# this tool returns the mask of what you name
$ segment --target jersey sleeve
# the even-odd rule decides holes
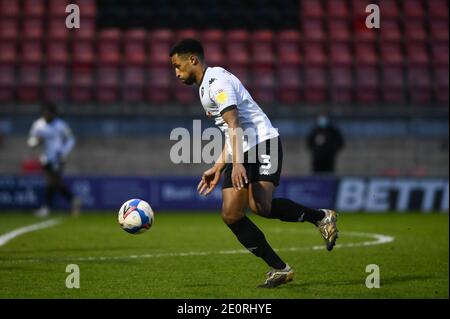
[[[37,122],[34,122],[29,132],[27,143],[29,147],[36,147],[39,143],[40,138],[41,138],[39,133],[38,126]]]
[[[210,85],[210,97],[213,102],[217,105],[220,113],[229,107],[235,105],[237,105],[237,101],[235,89],[233,88],[232,84],[229,80],[225,78],[217,79]]]

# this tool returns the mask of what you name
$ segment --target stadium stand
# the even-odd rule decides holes
[[[209,65],[222,65],[237,74],[261,103],[297,105],[350,104],[411,105],[448,106],[448,0],[378,0],[383,16],[381,30],[367,29],[364,24],[367,1],[356,0],[248,1],[243,5],[240,1],[228,0],[212,3],[200,0],[192,1],[187,9],[184,1],[156,1],[76,0],[82,11],[81,28],[69,30],[65,26],[67,0],[0,0],[0,103],[15,102],[30,103],[45,100],[70,103],[128,104],[143,103],[153,104],[168,103],[192,104],[197,100],[195,91],[175,83],[167,55],[174,42],[184,37],[196,37],[204,42]]]

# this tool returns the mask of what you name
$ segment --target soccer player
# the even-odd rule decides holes
[[[279,183],[283,156],[279,134],[273,127],[270,121],[237,77],[221,67],[209,67],[205,64],[202,44],[194,39],[184,39],[177,43],[170,52],[171,62],[178,79],[187,85],[198,84],[200,100],[208,117],[212,117],[225,136],[224,148],[221,155],[213,167],[205,171],[197,188],[199,193],[206,196],[215,188],[223,174],[224,180],[222,186],[223,203],[221,215],[223,220],[235,235],[242,245],[255,255],[263,259],[271,268],[264,283],[258,286],[264,288],[272,288],[293,280],[294,270],[282,260],[269,244],[261,230],[244,214],[247,207],[260,216],[290,222],[309,222],[317,226],[324,239],[328,250],[332,250],[339,233],[336,226],[337,215],[334,211],[325,209],[312,209],[285,198],[272,198],[274,190]],[[252,161],[251,154],[258,154]],[[243,131],[251,134],[242,134]]]
[[[72,215],[78,216],[80,212],[81,200],[75,197],[72,193],[62,181],[62,174],[65,163],[69,154],[72,150],[75,144],[75,139],[68,125],[61,119],[57,117],[57,109],[55,105],[50,103],[42,104],[42,116],[34,122],[31,128],[27,142],[29,147],[33,148],[41,146],[42,151],[40,157],[40,161],[45,174],[46,183],[44,200],[42,206],[35,214],[40,217],[47,217],[50,213],[55,193],[59,192],[67,201],[71,203]]]

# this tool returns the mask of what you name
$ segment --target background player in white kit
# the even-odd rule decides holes
[[[328,250],[332,250],[339,233],[336,226],[337,215],[334,211],[325,209],[312,209],[285,198],[272,198],[274,190],[279,183],[282,164],[282,148],[278,132],[273,128],[270,121],[239,80],[231,73],[220,67],[207,67],[204,61],[204,51],[200,42],[194,39],[184,39],[175,45],[170,52],[171,61],[176,73],[177,78],[187,85],[195,84],[199,86],[199,95],[207,116],[214,118],[216,124],[225,134],[226,142],[220,157],[212,168],[204,172],[198,187],[199,194],[207,195],[214,189],[223,173],[224,179],[222,186],[223,202],[221,215],[223,220],[242,244],[255,255],[263,259],[271,268],[264,283],[258,287],[271,288],[292,281],[294,274],[293,269],[283,261],[274,251],[259,228],[244,215],[247,207],[260,216],[290,222],[310,222],[317,226],[324,239]],[[239,134],[239,130],[254,132],[252,139]],[[231,163],[225,160],[230,157],[232,158]],[[257,154],[253,161],[251,154]]]
[[[52,206],[55,193],[60,193],[71,205],[72,215],[79,216],[81,202],[72,193],[63,182],[62,178],[63,168],[69,154],[72,150],[75,144],[75,139],[71,130],[65,121],[57,117],[57,109],[54,104],[48,103],[42,106],[42,116],[33,123],[29,134],[28,145],[33,148],[40,146],[41,148],[40,161],[45,174],[46,184],[44,198],[42,205],[36,213],[39,217],[45,217],[49,215]]]

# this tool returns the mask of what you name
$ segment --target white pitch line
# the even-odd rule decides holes
[[[119,256],[100,256],[82,257],[70,258],[70,257],[58,259],[21,259],[0,261],[0,263],[5,262],[29,262],[31,263],[57,261],[103,261],[112,260],[135,259],[151,258],[170,257],[202,256],[216,254],[242,254],[249,253],[249,251],[244,249],[238,250],[207,251],[201,251],[165,253],[160,253],[139,255]],[[369,246],[385,244],[392,242],[396,239],[392,236],[380,234],[354,232],[348,232],[340,234],[343,236],[358,237],[370,237],[372,240],[355,243],[336,244],[334,248],[349,248]],[[290,251],[288,252],[306,250],[320,250],[325,249],[325,245],[317,245],[310,247],[294,247],[273,249],[276,251]]]
[[[53,226],[59,223],[61,221],[57,219],[51,219],[46,221],[19,228],[4,234],[0,236],[0,247],[4,245],[11,240],[26,233],[35,231]]]

